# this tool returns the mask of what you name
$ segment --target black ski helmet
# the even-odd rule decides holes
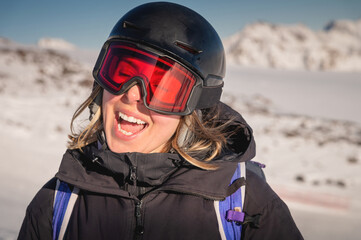
[[[178,4],[166,2],[154,2],[141,5],[131,10],[120,19],[113,28],[107,41],[117,39],[132,42],[147,47],[148,50],[163,54],[173,59],[192,71],[202,79],[204,87],[196,105],[196,109],[206,108],[214,105],[219,102],[222,91],[223,83],[223,79],[225,75],[225,55],[222,42],[216,31],[207,20],[193,10]],[[103,47],[93,72],[95,77],[102,59],[100,59],[107,47]]]

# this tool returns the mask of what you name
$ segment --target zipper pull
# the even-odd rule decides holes
[[[130,166],[130,181],[132,181],[134,186],[136,186],[137,175],[136,174],[137,167],[135,166]]]

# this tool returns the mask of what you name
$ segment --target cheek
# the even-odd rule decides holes
[[[180,116],[171,115],[173,116],[164,115],[156,114],[158,115],[151,114],[153,115],[152,117],[154,125],[157,127],[157,131],[159,131],[159,134],[168,140],[172,137],[176,130],[179,124],[180,120]]]

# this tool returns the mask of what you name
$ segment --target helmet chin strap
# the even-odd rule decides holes
[[[89,106],[88,106],[90,114],[89,117],[89,121],[91,121],[96,113],[99,109],[102,104],[103,89],[95,98]],[[103,149],[103,150],[108,148],[107,142],[106,140],[106,136],[102,125],[101,130],[100,129],[97,133],[98,145],[98,149]],[[94,85],[96,84],[95,82]]]
[[[93,118],[95,114],[98,110],[100,107],[102,103],[103,90],[102,90],[89,105],[88,107],[90,112],[89,119],[90,122]]]

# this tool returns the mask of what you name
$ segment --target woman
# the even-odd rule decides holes
[[[90,122],[83,130],[71,133],[69,147],[64,155],[59,171],[38,193],[29,206],[18,239],[219,239],[223,238],[264,239],[303,239],[286,206],[270,188],[265,181],[252,171],[247,170],[246,176],[234,177],[239,168],[239,163],[247,161],[254,157],[255,146],[251,129],[239,114],[219,101],[222,89],[225,70],[224,50],[220,38],[210,24],[196,12],[177,4],[161,2],[145,4],[130,11],[118,21],[101,51],[93,72],[95,82],[91,95],[79,108],[74,115],[72,122],[84,111],[90,108]],[[246,195],[244,207],[236,208],[230,202],[243,184],[246,177]],[[228,211],[223,213],[222,207]]]

